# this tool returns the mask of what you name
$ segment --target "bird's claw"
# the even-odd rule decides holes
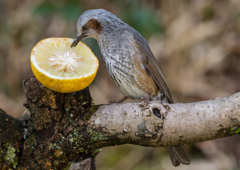
[[[150,100],[143,97],[139,100],[141,101],[137,104],[142,108],[142,110],[148,109],[150,106],[148,104]]]
[[[118,102],[114,100],[110,100],[108,103],[108,105],[109,105],[113,104]]]

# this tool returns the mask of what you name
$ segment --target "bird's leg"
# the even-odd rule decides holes
[[[150,100],[150,93],[148,93],[147,101],[149,102]]]
[[[110,105],[114,103],[118,103],[114,100],[110,100],[108,103],[108,105]]]
[[[127,99],[129,97],[125,96],[122,98],[122,99],[117,102],[117,103],[121,103]]]
[[[141,97],[140,102],[144,102],[143,101],[148,103],[150,100],[150,94],[149,92],[147,97]]]
[[[121,103],[127,99],[129,97],[126,96],[124,97],[120,100],[118,102],[110,100],[108,103],[109,104],[117,103]]]

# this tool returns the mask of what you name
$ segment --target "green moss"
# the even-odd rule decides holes
[[[139,134],[137,135],[143,135],[147,133],[148,133],[148,129],[146,128],[145,121],[143,121],[139,126],[138,124],[138,129],[139,129],[137,133]]]
[[[72,142],[73,144],[74,138],[70,138],[69,141],[72,145]]]
[[[27,146],[28,150],[32,150],[34,148],[32,147],[36,145],[36,141],[35,137],[36,139],[35,134],[33,134],[29,136],[26,142],[27,142]]]
[[[240,135],[240,128],[238,127],[231,127],[229,133],[230,134]]]
[[[84,120],[86,121],[90,120],[90,117],[86,115],[84,115]]]
[[[8,142],[6,145],[7,150],[4,157],[4,161],[7,162],[15,169],[18,163],[18,158],[17,158],[15,153],[16,151],[16,149],[12,147]]]
[[[67,106],[69,107],[65,107],[67,108],[65,109],[67,113],[71,108],[71,106]]]
[[[59,161],[57,160],[55,160],[54,163],[55,166],[58,166],[59,165]]]
[[[90,155],[94,157],[98,155],[97,154],[102,150],[98,149],[96,150]]]
[[[78,127],[78,128],[73,129],[72,134],[69,134],[68,137],[70,143],[76,145],[77,147],[81,147],[82,142],[83,138],[82,139],[83,135],[78,133],[81,131],[82,127]]]
[[[68,162],[68,163],[64,169],[62,170],[68,170],[71,164],[71,162]]]
[[[98,108],[93,102],[90,108],[90,112],[93,113],[97,111],[98,109]]]
[[[49,150],[55,149],[54,148],[53,146],[52,143],[48,142],[48,146]]]
[[[108,140],[108,137],[104,136],[104,134],[102,133],[96,132],[91,129],[88,129],[87,132],[89,133],[90,137],[90,141],[93,142],[101,141]]]
[[[79,148],[79,152],[84,152],[84,149],[83,148]]]

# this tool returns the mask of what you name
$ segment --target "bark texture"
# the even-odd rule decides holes
[[[63,94],[52,91],[46,88],[37,81],[35,77],[27,78],[23,83],[23,87],[26,95],[27,101],[25,105],[32,115],[30,121],[26,123],[27,118],[15,119],[0,110],[0,165],[1,169],[17,168],[18,169],[68,169],[72,161],[78,162],[88,158],[89,161],[81,162],[80,166],[87,169],[95,169],[94,158],[98,153],[100,148],[107,146],[111,146],[130,143],[145,146],[153,146],[155,147],[176,145],[196,142],[208,140],[240,134],[240,93],[238,93],[226,98],[219,98],[214,100],[184,104],[163,104],[160,102],[135,102],[123,104],[115,104],[98,106],[94,105],[88,89],[73,93]],[[25,128],[27,127],[27,133]]]
[[[23,133],[24,131],[22,123],[17,119],[13,118],[12,116],[8,115],[2,110],[0,109],[0,158],[0,169],[9,169],[10,167],[15,168],[19,165],[20,160],[22,151],[23,151],[23,141],[24,143],[23,137]]]

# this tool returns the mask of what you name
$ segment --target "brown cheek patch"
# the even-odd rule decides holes
[[[88,26],[88,28],[93,28],[91,29],[97,30],[95,31],[99,34],[102,30],[102,27],[100,23],[95,19],[90,19],[87,24]]]

